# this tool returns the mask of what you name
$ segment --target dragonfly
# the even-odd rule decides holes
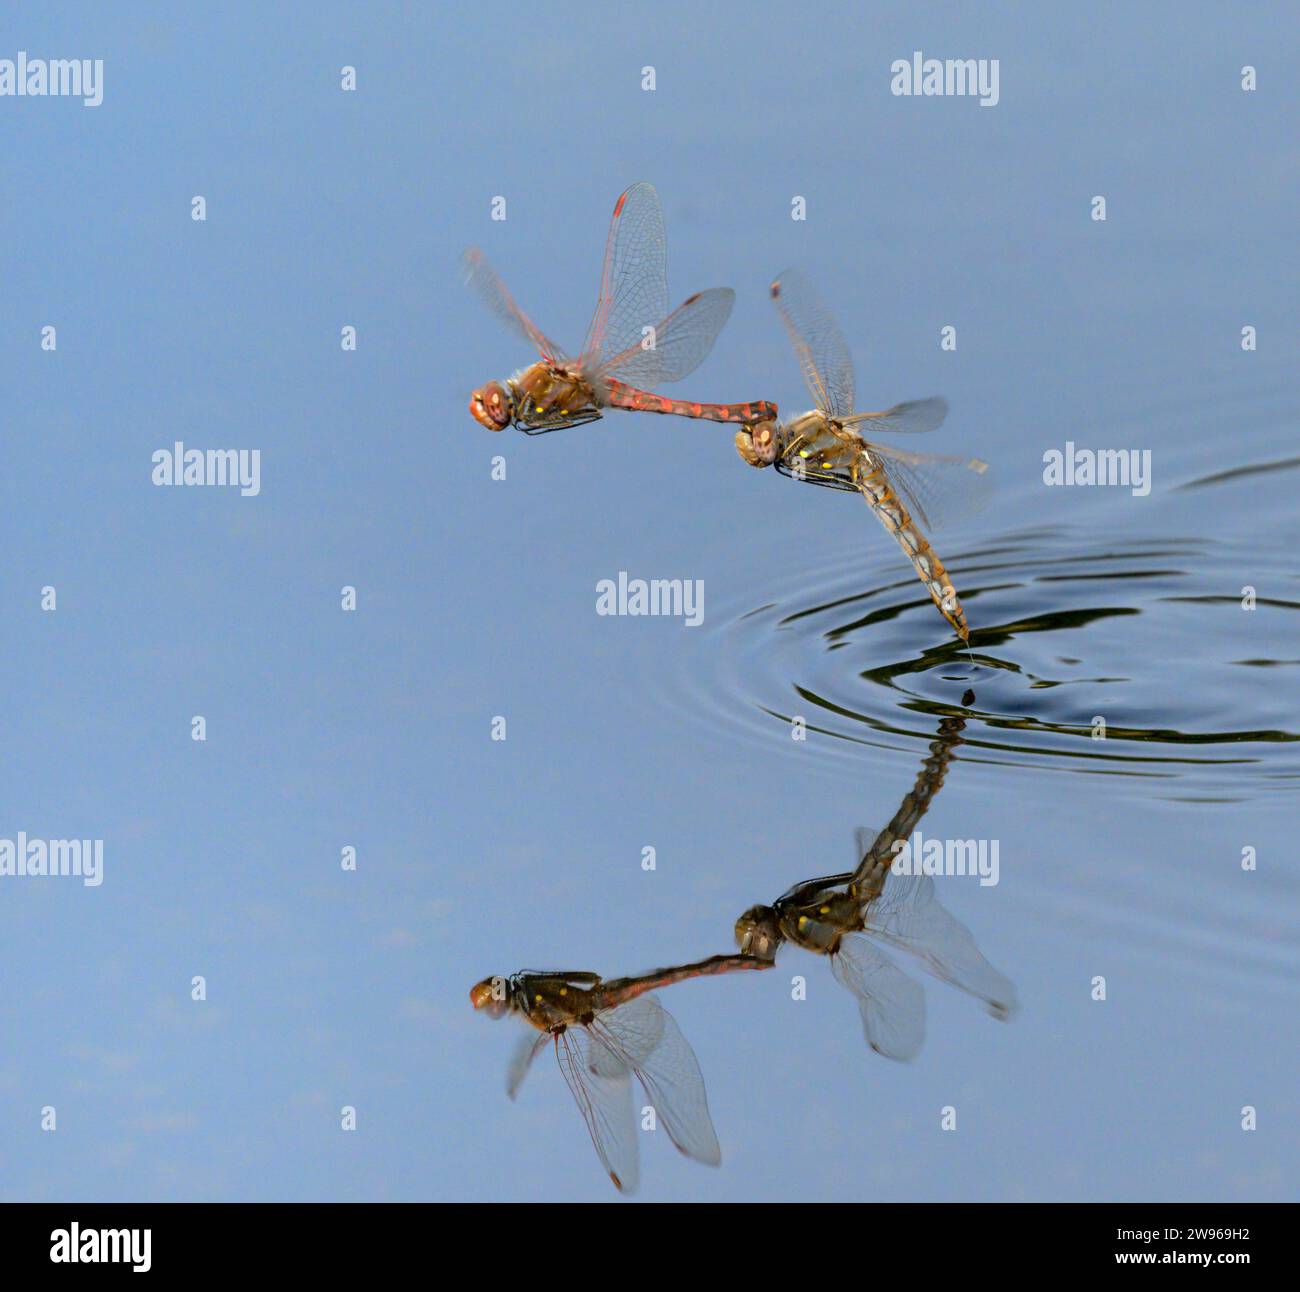
[[[734,438],[741,457],[753,467],[775,466],[779,473],[813,484],[861,494],[886,529],[901,546],[943,616],[966,643],[970,638],[965,614],[944,565],[922,531],[932,529],[970,503],[979,501],[987,464],[977,459],[906,451],[868,440],[865,435],[923,432],[939,428],[949,408],[942,396],[907,402],[879,412],[855,412],[855,376],[849,350],[838,327],[803,274],[789,269],[771,284],[769,291],[793,344],[815,408],[779,425],[775,420],[739,430]]]
[[[734,929],[740,951],[770,964],[786,942],[828,957],[834,977],[855,996],[868,1046],[885,1057],[905,1062],[920,1052],[925,1036],[925,999],[923,989],[878,948],[877,943],[915,958],[928,973],[977,998],[994,1017],[1007,1020],[1018,1008],[1014,985],[981,955],[969,930],[938,903],[930,875],[899,875],[892,868],[899,842],[908,839],[941,787],[955,748],[960,744],[964,719],[944,719],[915,783],[886,828],[878,834],[864,827],[855,832],[857,864],[853,871],[797,883],[771,905],[755,905],[741,915]]]
[[[483,978],[469,993],[474,1008],[494,1017],[516,1014],[540,1034],[521,1036],[507,1070],[507,1094],[514,1099],[536,1055],[550,1043],[586,1125],[598,1156],[615,1187],[626,1194],[635,1191],[639,1181],[639,1157],[630,1078],[634,1073],[675,1147],[687,1157],[715,1167],[721,1163],[721,1151],[709,1112],[704,1083],[696,1056],[670,1014],[648,993],[690,978],[771,967],[747,955],[722,955],[637,976],[605,980],[591,972],[522,971],[511,976]]]
[[[666,263],[666,236],[662,209],[654,185],[640,181],[623,192],[615,204],[606,244],[599,295],[583,347],[577,356],[570,356],[538,329],[518,305],[479,249],[467,250],[462,259],[466,280],[495,315],[539,353],[540,359],[503,382],[492,381],[472,392],[468,411],[485,428],[498,432],[512,423],[530,436],[598,420],[607,407],[732,423],[756,423],[776,418],[777,406],[764,400],[727,405],[675,400],[651,392],[650,387],[683,379],[705,359],[731,312],[736,294],[729,288],[715,288],[693,294],[669,314]]]

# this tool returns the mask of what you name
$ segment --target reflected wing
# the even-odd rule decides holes
[[[855,858],[855,869],[872,851],[879,833],[871,828],[866,826],[856,828],[854,832]]]
[[[927,432],[938,428],[945,420],[948,410],[948,403],[944,397],[931,397],[923,400],[903,402],[883,412],[856,413],[842,419],[845,425],[860,428],[864,434],[886,434]]]
[[[535,1057],[546,1044],[550,1038],[548,1033],[542,1032],[535,1037],[530,1034],[521,1035],[516,1041],[507,1069],[506,1091],[510,1099],[515,1099]]]
[[[864,932],[916,957],[926,970],[938,978],[979,999],[994,1017],[1006,1019],[1018,1008],[1014,985],[988,962],[979,951],[969,930],[938,903],[932,877],[924,875],[902,875],[890,870],[882,893],[865,911]]]
[[[771,285],[770,293],[791,338],[807,386],[818,408],[841,421],[854,412],[855,387],[853,367],[847,346],[834,320],[821,304],[808,279],[799,270],[787,270]]]
[[[987,464],[977,459],[935,454],[913,453],[868,441],[865,447],[875,458],[915,519],[928,531],[983,508],[991,494],[991,481],[987,475]]]
[[[672,1142],[684,1155],[710,1165],[720,1164],[721,1151],[710,1116],[703,1077],[693,1051],[670,1014],[650,995],[644,995],[612,1010],[600,1012],[591,1026],[610,1050],[635,1071]]]
[[[690,297],[645,337],[640,336],[630,349],[610,355],[602,364],[596,375],[600,377],[611,376],[631,385],[647,388],[678,380],[692,372],[706,357],[730,315],[734,304],[735,295],[731,288],[714,288]]]
[[[857,999],[865,1036],[870,1048],[886,1057],[897,1060],[910,1060],[922,1049],[925,1031],[925,1003],[923,989],[859,935],[848,935],[841,939],[838,950],[829,957],[834,975]]]
[[[854,831],[855,870],[849,881],[858,885],[859,896],[867,895],[874,897],[882,887],[885,871],[893,859],[891,849],[892,837],[883,840],[878,832],[868,827],[859,827]]]
[[[466,283],[472,288],[488,308],[509,328],[524,339],[530,341],[544,359],[553,363],[563,361],[564,355],[560,348],[540,331],[517,305],[503,282],[478,248],[471,248],[462,255],[462,264]]]
[[[639,1166],[629,1067],[610,1051],[582,1025],[572,1025],[556,1036],[557,1054],[562,1071],[586,1123],[599,1158],[616,1187],[627,1193],[634,1192],[639,1182]]]
[[[653,185],[642,181],[626,189],[616,202],[609,229],[598,300],[583,348],[584,365],[597,368],[600,356],[622,354],[640,343],[645,327],[658,327],[668,313],[666,266],[666,237],[662,209]]]

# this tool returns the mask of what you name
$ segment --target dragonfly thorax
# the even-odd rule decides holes
[[[779,430],[786,446],[817,443],[826,437],[844,434],[841,424],[817,409],[813,409],[788,420]]]
[[[792,420],[781,427],[778,436],[780,456],[788,461],[796,456],[820,467],[826,458],[834,465],[848,465],[861,450],[861,441],[852,431],[846,430],[840,422],[814,409]]]
[[[509,1007],[525,1016],[531,1024],[540,1030],[553,1031],[558,1027],[575,1022],[586,1022],[592,1013],[592,987],[601,981],[596,974],[554,974],[523,972],[509,979]]]
[[[780,911],[781,928],[785,936],[805,949],[824,954],[835,953],[844,934],[858,930],[862,925],[861,907],[846,891],[825,891],[812,900],[784,905]]]
[[[770,421],[747,427],[736,435],[735,441],[740,457],[755,468],[774,465],[780,473],[802,481],[850,490],[856,490],[856,465],[861,455],[862,443],[859,437],[835,419],[828,417],[819,410],[811,410],[783,424]]]
[[[520,420],[528,421],[555,415],[572,414],[592,407],[595,402],[595,390],[577,371],[545,362],[537,362],[517,375],[509,382],[515,392],[514,413]]]

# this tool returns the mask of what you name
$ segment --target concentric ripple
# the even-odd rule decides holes
[[[982,546],[944,552],[972,626],[969,652],[946,630],[919,581],[902,561],[876,564],[891,577],[873,582],[853,552],[809,583],[806,571],[765,577],[763,604],[711,607],[709,628],[691,637],[699,659],[687,671],[687,707],[710,725],[725,724],[768,753],[862,761],[865,746],[901,750],[932,741],[937,716],[966,716],[966,759],[1050,771],[1152,778],[1174,783],[1150,788],[1161,797],[1235,801],[1272,789],[1293,788],[1300,778],[1300,739],[1294,701],[1300,656],[1300,598],[1275,595],[1280,587],[1296,592],[1296,577],[1255,547],[1195,538],[1134,538],[1098,543],[1097,536],[1057,527],[1021,530]],[[1260,585],[1254,609],[1245,609],[1242,588]],[[791,740],[796,718],[806,723],[807,742]]]

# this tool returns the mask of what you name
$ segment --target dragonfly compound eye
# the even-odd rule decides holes
[[[490,430],[499,431],[505,428],[511,420],[511,405],[504,389],[499,382],[492,382],[473,392],[469,405],[469,410],[476,421]]]
[[[482,980],[471,988],[469,995],[473,1007],[493,1017],[499,1017],[507,1011],[508,1003],[504,980],[499,977],[490,977]]]
[[[740,430],[735,433],[734,441],[737,451],[743,460],[750,465],[756,467],[762,465],[758,460],[754,451],[751,433],[747,430]]]
[[[775,439],[770,429],[770,424],[766,423],[752,429],[743,429],[735,433],[735,445],[741,458],[750,465],[757,468],[765,467],[775,461]]]
[[[769,907],[757,906],[749,909],[736,921],[734,932],[736,942],[742,953],[763,960],[774,960],[780,940],[775,912]]]
[[[752,434],[752,441],[755,453],[763,465],[768,465],[774,462],[778,455],[778,445],[775,425],[771,422],[764,422],[755,427]]]

